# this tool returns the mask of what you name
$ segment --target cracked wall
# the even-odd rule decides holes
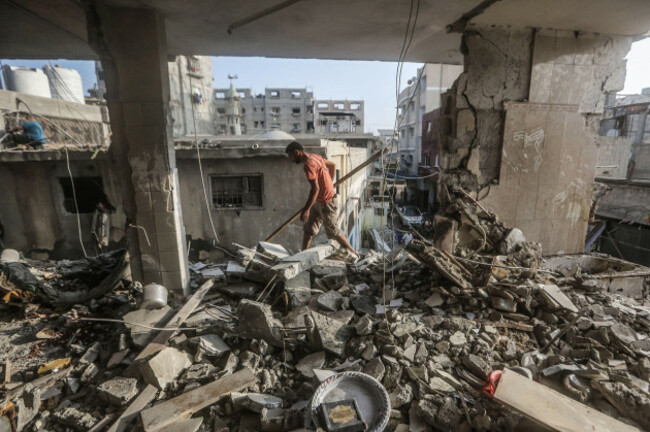
[[[442,165],[446,172],[445,180],[457,182],[480,197],[481,203],[494,210],[507,225],[519,227],[532,240],[541,242],[545,253],[582,251],[588,220],[591,194],[598,154],[596,128],[604,106],[605,94],[622,88],[625,76],[625,57],[632,42],[632,38],[550,30],[474,29],[464,34],[465,70],[445,99],[444,111],[448,119],[444,135]]]

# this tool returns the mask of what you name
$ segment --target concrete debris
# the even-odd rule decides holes
[[[104,382],[97,387],[97,391],[98,395],[110,403],[117,406],[122,406],[127,404],[138,395],[137,379],[133,378],[125,378],[119,377]]]
[[[239,319],[238,332],[243,337],[255,339],[259,338],[274,346],[283,347],[282,327],[282,323],[274,317],[270,305],[248,300],[242,300],[239,304],[237,315]]]
[[[355,264],[339,259],[330,243],[292,255],[280,245],[261,242],[255,250],[238,246],[241,259],[193,264],[190,273],[196,299],[169,298],[169,306],[154,310],[136,310],[138,287],[129,285],[93,302],[76,305],[64,313],[26,310],[29,320],[19,321],[19,335],[40,345],[21,351],[22,361],[13,359],[5,380],[4,397],[15,406],[15,418],[5,413],[0,417],[0,432],[14,424],[14,430],[90,430],[102,419],[109,431],[276,431],[305,430],[305,410],[317,387],[340,371],[363,372],[378,380],[387,391],[391,407],[388,431],[425,432],[436,430],[531,430],[530,417],[547,424],[554,419],[540,408],[547,401],[558,404],[557,394],[578,404],[575,413],[598,413],[588,420],[608,422],[612,416],[637,429],[650,430],[650,309],[646,282],[614,292],[616,268],[607,268],[605,284],[583,265],[567,264],[571,257],[543,258],[539,247],[456,193],[452,187],[448,193],[453,204],[443,220],[450,228],[438,238],[439,249],[413,239],[405,249],[380,253],[371,251]],[[489,375],[497,369],[520,385],[502,396],[507,406],[494,403],[482,393]],[[80,321],[81,317],[101,316],[121,317],[124,323]],[[207,277],[220,281],[195,290]],[[46,328],[47,339],[32,337]],[[58,358],[70,359],[64,363],[51,363]],[[40,375],[37,367],[50,364]],[[47,274],[45,266],[34,273]],[[151,328],[169,326],[164,332]]]
[[[192,364],[189,355],[175,348],[167,347],[159,352],[153,357],[140,366],[141,371],[143,378],[146,383],[154,385],[160,389],[165,389],[175,381],[180,374]]]

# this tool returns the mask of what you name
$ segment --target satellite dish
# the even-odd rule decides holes
[[[228,79],[238,79],[238,75],[236,74],[233,75],[229,74],[228,75]]]

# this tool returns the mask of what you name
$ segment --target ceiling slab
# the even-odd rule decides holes
[[[549,28],[554,29],[618,35],[633,36],[646,34],[650,29],[650,0],[501,0],[490,7],[482,14],[473,19],[471,23],[482,26],[491,25],[503,25],[517,27]]]
[[[170,54],[189,54],[219,56],[262,56],[267,57],[397,61],[399,57],[405,34],[411,2],[406,0],[303,0],[236,29],[229,35],[228,26],[283,0],[98,0],[115,7],[156,9],[165,18],[168,50]],[[44,58],[95,59],[95,54],[87,44],[85,12],[77,0],[3,0],[0,4],[0,58]],[[470,21],[471,25],[552,28],[624,35],[641,35],[650,31],[650,0],[500,0]],[[460,33],[447,33],[446,27],[480,4],[483,0],[420,0],[415,31],[405,60],[417,62],[462,63]]]

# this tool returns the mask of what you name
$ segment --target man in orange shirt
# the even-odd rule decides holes
[[[335,173],[335,164],[318,155],[305,152],[303,146],[295,141],[286,146],[286,151],[290,159],[297,164],[303,164],[304,170],[311,187],[307,201],[301,212],[300,219],[304,224],[304,231],[302,249],[308,249],[314,236],[318,233],[322,224],[324,225],[327,237],[336,241],[354,255],[359,257],[359,255],[350,244],[347,239],[338,229],[336,221],[337,207],[333,200],[335,193],[333,186],[333,180]]]

